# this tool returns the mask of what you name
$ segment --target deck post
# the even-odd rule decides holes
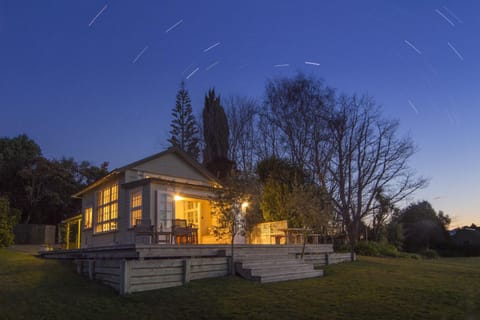
[[[185,258],[183,262],[184,266],[184,279],[183,283],[185,284],[190,282],[191,275],[191,259],[189,258]]]
[[[91,259],[89,260],[88,261],[88,276],[90,280],[94,280],[95,276],[95,271],[94,273],[95,265],[95,260]]]
[[[329,265],[329,253],[326,253],[325,256],[325,265]]]
[[[70,233],[70,225],[67,221],[66,239],[66,248],[68,251],[69,247]]]
[[[234,261],[232,256],[227,256],[227,267],[228,273],[229,275],[234,275],[235,273],[235,269],[233,269],[234,267]],[[233,274],[232,273],[233,271]]]
[[[83,264],[82,260],[77,260],[75,261],[76,265],[76,271],[78,274],[82,274]]]
[[[120,268],[120,294],[123,295],[128,294],[130,289],[129,286],[129,271],[130,267],[129,260],[124,259],[121,261]]]
[[[80,249],[81,241],[81,220],[80,218],[77,222],[77,230],[76,245],[76,249]]]

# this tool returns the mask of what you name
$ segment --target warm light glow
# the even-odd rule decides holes
[[[112,184],[114,185],[107,186],[97,192],[97,197],[96,220],[95,232],[97,233],[110,231],[117,230],[118,208],[118,184]]]
[[[142,192],[140,191],[133,191],[131,194],[130,207],[131,227],[135,226],[138,219],[142,219]]]
[[[185,198],[181,196],[177,195],[175,195],[174,198],[175,202],[176,201],[184,200]]]
[[[247,202],[243,202],[241,206],[243,207],[241,208],[245,210],[248,206],[250,204]]]
[[[89,207],[85,209],[85,211],[84,228],[87,229],[92,228],[93,207]]]

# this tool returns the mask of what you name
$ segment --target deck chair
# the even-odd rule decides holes
[[[192,236],[192,232],[191,228],[187,226],[187,221],[184,219],[173,219],[172,222],[172,241],[170,242],[177,244],[186,244],[191,243]]]

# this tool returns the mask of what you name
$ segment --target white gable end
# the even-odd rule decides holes
[[[197,181],[200,181],[209,185],[210,185],[214,182],[206,177],[194,167],[177,155],[173,153],[167,153],[156,158],[138,165],[130,169],[130,170],[138,172],[138,178],[143,178],[150,173],[150,174],[166,176],[174,178],[178,178]]]

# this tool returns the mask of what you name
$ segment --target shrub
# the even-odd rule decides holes
[[[419,260],[423,257],[429,259],[433,259],[438,257],[438,253],[434,250],[424,250],[421,254],[406,252],[402,252],[398,250],[395,246],[389,243],[378,242],[370,241],[361,241],[357,243],[354,249],[355,253],[359,255],[383,257],[405,258]],[[352,248],[348,245],[344,245],[336,248],[335,249],[336,252],[350,252]]]
[[[418,260],[422,259],[422,256],[418,254],[414,253],[404,252],[398,252],[398,257],[404,258],[408,258],[416,260]]]
[[[369,242],[363,241],[365,242],[359,242],[355,249],[356,253],[362,255],[376,256],[393,257],[398,257],[399,253],[395,246],[391,245],[387,243],[375,242]]]
[[[421,256],[427,259],[437,259],[439,257],[438,253],[434,250],[430,249],[426,249],[419,254],[423,255]]]
[[[355,248],[355,252],[359,255],[373,256],[384,257],[395,257],[404,258],[421,259],[420,255],[412,253],[400,252],[394,245],[387,243],[370,242],[366,241],[362,241],[357,244]]]
[[[356,254],[360,255],[373,256],[380,256],[380,254],[377,243],[375,242],[361,241],[356,245],[355,250]]]
[[[388,257],[399,257],[399,252],[397,248],[393,245],[386,243],[379,243],[378,246],[379,251],[380,255]]]
[[[13,229],[17,222],[19,218],[20,214],[18,210],[11,208],[8,199],[4,197],[0,197],[0,247],[7,247],[13,244],[14,236]]]
[[[346,253],[347,252],[351,252],[351,246],[346,244],[339,245],[335,244],[334,247],[334,251],[337,252],[342,252]]]

